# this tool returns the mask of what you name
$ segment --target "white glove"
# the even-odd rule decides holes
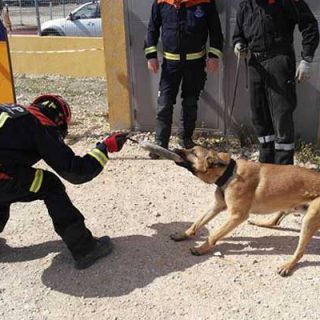
[[[237,57],[240,55],[241,58],[246,58],[248,52],[247,49],[246,45],[245,45],[242,43],[238,42],[238,44],[237,42],[234,48],[234,52]]]
[[[310,78],[311,76],[311,63],[304,60],[301,60],[301,61],[296,71],[296,78],[298,82],[299,83],[304,81]]]

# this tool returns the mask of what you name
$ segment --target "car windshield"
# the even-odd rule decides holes
[[[81,8],[77,11],[73,13],[74,20],[75,19],[85,19],[100,18],[100,9],[98,3],[91,3]]]

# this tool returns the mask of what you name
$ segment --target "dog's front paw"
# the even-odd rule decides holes
[[[292,271],[292,267],[290,263],[287,263],[279,267],[277,271],[280,276],[285,277],[289,275],[290,275],[291,271]]]
[[[182,241],[187,239],[188,238],[186,234],[183,232],[178,232],[171,234],[170,237],[172,240],[177,241]]]

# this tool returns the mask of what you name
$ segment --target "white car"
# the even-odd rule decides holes
[[[92,1],[82,5],[70,13],[68,17],[60,19],[56,19],[44,22],[41,26],[41,36],[77,36],[98,37],[102,36],[102,31],[100,9],[100,1]]]

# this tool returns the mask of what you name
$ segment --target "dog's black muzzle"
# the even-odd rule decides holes
[[[183,153],[181,149],[174,149],[173,152],[179,155],[183,160],[182,162],[175,162],[177,165],[182,167],[186,169],[192,173],[193,175],[195,172],[192,165],[185,157],[184,151]]]

